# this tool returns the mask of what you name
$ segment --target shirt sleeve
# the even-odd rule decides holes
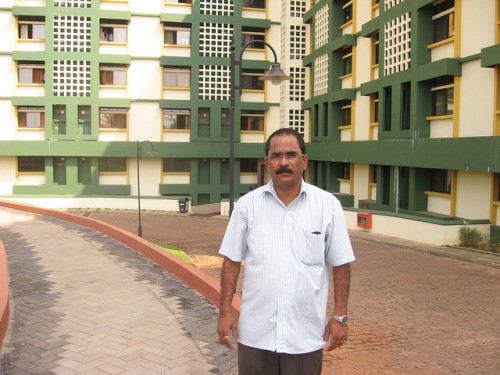
[[[221,246],[218,253],[226,257],[235,262],[240,262],[244,259],[247,249],[247,244],[246,239],[247,235],[248,223],[245,204],[240,198],[240,200],[233,211],[226,230]]]
[[[345,221],[343,209],[339,201],[335,197],[332,203],[331,219],[326,246],[326,258],[328,263],[333,267],[342,265],[354,261],[355,258]]]

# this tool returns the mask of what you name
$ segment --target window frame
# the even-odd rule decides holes
[[[352,46],[348,46],[345,48],[343,48],[342,53],[342,75],[343,77],[347,76],[351,76],[353,71],[353,48]]]
[[[99,32],[100,30],[99,39],[100,43],[124,44],[128,44],[128,21],[116,20],[104,19],[100,19]],[[116,34],[114,29],[125,29],[125,40],[114,40]],[[111,35],[113,36],[111,40],[107,38],[103,38],[104,35],[103,28],[110,28],[112,29],[111,33],[107,33],[108,37]]]
[[[189,24],[185,23],[175,23],[167,22],[164,24],[163,37],[163,44],[166,46],[172,46],[187,47],[191,46],[192,42],[192,29]],[[188,43],[180,43],[179,40],[178,32],[189,32]],[[167,35],[168,31],[174,33],[173,37],[174,41],[173,43],[167,43]]]
[[[162,114],[163,118],[162,125],[162,131],[183,131],[190,130],[191,126],[191,113],[190,109],[163,109]],[[176,116],[175,120],[175,127],[165,127],[165,116]],[[184,126],[181,125],[184,124]]]
[[[127,174],[128,170],[128,165],[126,157],[99,157],[98,164],[99,174]],[[102,167],[106,167],[106,171],[105,168]]]
[[[191,69],[188,67],[163,67],[163,87],[170,89],[189,90],[191,87]],[[168,78],[166,76],[170,74],[176,74],[175,78],[176,84],[174,85],[167,85]],[[178,78],[177,74],[187,74],[188,80],[188,85],[179,84],[178,80],[185,80],[185,78],[179,77]]]
[[[446,194],[451,194],[452,188],[452,171],[445,169],[431,169],[429,181],[429,190],[431,193]],[[445,184],[447,186],[437,186]]]
[[[17,174],[45,174],[45,157],[39,156],[17,156]],[[21,169],[25,166],[29,164],[33,167],[29,170]],[[26,160],[23,164],[22,160]]]
[[[432,100],[432,116],[438,117],[443,116],[452,116],[454,112],[454,76],[444,76],[435,79],[433,87],[431,88]],[[453,109],[449,110],[450,100],[451,96],[451,104],[452,108]],[[448,79],[451,83],[447,82],[446,83],[445,77],[449,77]],[[445,81],[445,82],[441,82],[441,80]]]
[[[265,111],[261,110],[242,110],[240,114],[240,132],[265,132]],[[257,117],[259,121],[256,125],[252,120],[256,119]],[[253,128],[257,125],[256,129]],[[246,122],[246,127],[245,125]]]
[[[454,38],[454,23],[455,19],[454,15],[455,9],[455,4],[454,0],[444,0],[434,5],[434,14],[431,19],[432,19],[433,30],[432,33],[433,39],[433,43],[438,43],[450,39]],[[452,2],[451,6],[448,5]]]
[[[19,40],[24,41],[44,41],[45,39],[46,24],[44,16],[19,16],[17,21],[18,25],[18,31],[17,35]],[[43,38],[37,38],[33,35],[35,32],[34,27],[39,25],[43,25]],[[24,33],[27,33],[26,37],[22,37]],[[25,27],[23,26],[27,27],[25,31],[21,30]]]
[[[190,169],[191,159],[187,158],[162,158],[162,174],[190,174]]]
[[[126,87],[128,83],[128,67],[125,65],[101,64],[99,67],[99,86],[116,87]],[[124,75],[115,77],[115,73],[124,73]],[[124,82],[115,83],[115,80],[120,81],[124,78]],[[109,83],[108,78],[111,78],[112,83]],[[108,74],[111,73],[111,75]]]
[[[245,9],[245,8],[252,9],[266,9],[266,0],[243,0],[242,3],[242,8]],[[261,4],[254,5],[254,3],[263,3],[263,6],[259,5]]]
[[[18,129],[27,130],[38,130],[45,129],[45,120],[46,122],[45,113],[45,107],[41,106],[17,106],[16,109],[17,113],[18,125],[17,124]],[[37,126],[29,125],[35,118],[33,116],[29,116],[29,114],[38,114]],[[31,119],[28,117],[32,117]]]
[[[45,64],[42,62],[19,62],[17,68],[18,80],[18,84],[25,85],[45,85]],[[21,81],[22,76],[24,80],[24,74],[20,74],[22,69],[31,70],[31,77],[30,81]]]
[[[266,41],[266,29],[264,28],[257,27],[243,26],[241,34],[242,34],[242,47],[248,43],[252,41],[258,40],[264,42]],[[253,43],[247,47],[249,49],[260,50],[265,50],[266,45],[263,43]]]
[[[345,25],[353,21],[353,0],[344,0],[342,5],[343,17],[343,25]]]
[[[258,69],[243,69],[241,76],[241,87],[243,91],[263,92],[265,89],[265,81],[259,78],[265,74],[264,70]]]
[[[120,131],[127,130],[128,126],[128,115],[129,109],[127,108],[102,107],[99,108],[99,131]],[[102,126],[103,122],[102,119],[104,119],[104,115],[109,116],[110,122],[109,120],[110,126]],[[115,118],[116,116],[124,117],[122,120],[117,122]],[[119,124],[123,123],[124,125],[123,127],[114,125],[117,123]]]
[[[351,127],[352,125],[352,104],[353,106],[352,100],[344,100],[339,103],[340,105],[342,122],[340,126],[343,127]]]

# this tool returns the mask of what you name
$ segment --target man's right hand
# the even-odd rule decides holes
[[[238,339],[237,326],[237,322],[232,313],[223,313],[221,312],[219,316],[217,331],[220,339],[222,343],[228,347],[229,349],[233,349],[232,340],[231,342],[230,333],[232,333],[233,338],[237,341]]]

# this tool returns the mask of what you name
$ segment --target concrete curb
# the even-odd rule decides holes
[[[3,342],[6,335],[8,329],[10,312],[9,307],[9,286],[7,269],[6,254],[5,248],[2,242],[0,240],[0,349],[2,348]]]
[[[220,287],[218,281],[194,266],[188,264],[148,241],[132,233],[98,220],[60,211],[0,200],[0,206],[56,218],[84,226],[105,234],[140,253],[184,283],[198,292],[218,308],[220,303]],[[2,319],[0,323],[0,348],[8,327],[9,313],[9,299],[6,260],[6,255],[2,245],[0,249],[0,315]],[[233,312],[239,316],[241,298],[235,295],[233,301]],[[4,273],[2,267],[6,267]]]

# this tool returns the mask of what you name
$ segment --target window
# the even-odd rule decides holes
[[[169,45],[191,45],[191,28],[189,24],[175,23],[166,23],[164,29],[164,44]]]
[[[186,130],[190,128],[190,110],[186,109],[164,109],[163,112],[163,130]]]
[[[433,102],[432,115],[435,116],[453,115],[454,93],[453,76],[444,76],[435,79],[434,84],[431,90],[432,92],[432,98]]]
[[[127,117],[128,109],[124,108],[100,108],[99,113],[99,127],[102,129],[127,129]]]
[[[379,100],[378,93],[373,93],[375,94],[370,95],[370,99],[371,105],[370,104],[371,111],[370,122],[376,124],[378,124],[379,112],[378,114]]]
[[[18,173],[34,173],[45,172],[45,157],[27,156],[18,156]]]
[[[198,120],[199,124],[206,125],[210,124],[210,108],[199,108],[198,113]]]
[[[100,42],[127,43],[127,27],[128,21],[118,20],[108,20],[102,19],[100,22]]]
[[[378,65],[379,63],[379,33],[377,32],[373,34],[371,38],[372,48],[372,66]]]
[[[261,28],[252,27],[248,27],[242,26],[242,46],[243,46],[250,42],[255,41],[265,41],[265,29]],[[265,49],[265,43],[256,42],[251,44],[248,48],[261,49]]]
[[[243,173],[257,173],[258,171],[258,164],[257,159],[240,159],[240,172]]]
[[[45,107],[17,107],[18,117],[18,128],[40,129],[45,127]]]
[[[222,108],[221,111],[221,124],[224,125],[231,125],[231,117],[230,119],[231,114],[231,110],[226,108]]]
[[[100,157],[99,160],[99,173],[118,173],[127,172],[127,159],[123,157]]]
[[[264,111],[260,111],[242,110],[241,113],[241,125],[240,129],[243,131],[264,131]]]
[[[190,69],[186,68],[176,67],[165,67],[163,77],[163,83],[165,87],[169,87],[190,88]]]
[[[342,122],[341,126],[350,126],[351,124],[352,103],[352,101],[348,100],[347,100],[345,100],[341,102]]]
[[[264,80],[258,79],[264,75],[264,70],[248,69],[243,69],[242,74],[242,80],[241,85],[242,89],[247,90],[253,90],[264,91]]]
[[[341,179],[348,180],[350,180],[351,172],[351,164],[349,163],[342,163],[342,175]]]
[[[45,66],[43,62],[20,62],[18,65],[18,79],[20,84],[45,84]]]
[[[192,0],[165,0],[165,3],[180,4],[192,4]]]
[[[384,110],[383,129],[385,131],[391,131],[392,125],[392,87],[385,87],[384,90],[384,101],[383,106]]]
[[[343,75],[348,75],[352,74],[352,46],[348,47],[343,49],[343,57],[342,55],[343,63]]]
[[[253,8],[264,9],[266,8],[266,4],[265,0],[243,0],[243,7],[246,8]]]
[[[53,130],[55,134],[66,134],[66,106],[64,105],[53,105]]]
[[[402,99],[401,128],[403,130],[409,130],[410,128],[411,101],[411,84],[412,83],[408,82],[403,83],[401,88],[402,90],[401,101]]]
[[[343,3],[343,19],[344,23],[350,22],[352,19],[353,0],[344,0]]]
[[[127,86],[127,70],[126,66],[120,65],[100,65],[100,85],[111,86]]]
[[[45,40],[45,17],[31,16],[20,16],[18,20],[18,38],[22,40]]]
[[[189,173],[190,171],[190,159],[186,158],[164,158],[163,161],[163,166],[162,167],[163,173]]]
[[[78,126],[79,134],[82,135],[90,135],[91,133],[91,106],[89,105],[79,105],[78,108]]]
[[[450,171],[442,169],[431,169],[430,189],[431,191],[440,193],[444,193],[448,194],[451,193],[451,175]]]
[[[433,42],[438,42],[450,38],[454,36],[454,0],[446,0],[440,2],[434,6],[434,16],[432,17],[433,25]]]

